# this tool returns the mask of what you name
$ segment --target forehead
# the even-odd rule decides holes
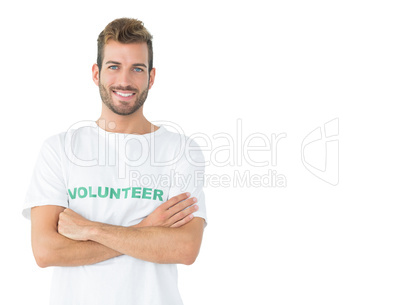
[[[131,43],[125,44],[112,40],[111,40],[104,46],[104,55],[103,62],[112,61],[116,61],[125,64],[142,63],[148,65],[148,48],[146,42],[136,43]]]

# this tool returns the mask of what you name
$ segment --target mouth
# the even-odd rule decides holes
[[[124,100],[128,100],[136,94],[135,92],[123,91],[112,90],[113,93],[120,99]]]

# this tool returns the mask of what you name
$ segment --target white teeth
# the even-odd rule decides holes
[[[115,91],[115,93],[121,96],[126,97],[132,96],[134,93],[127,93],[127,94]]]

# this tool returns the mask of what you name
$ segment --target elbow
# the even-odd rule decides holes
[[[193,264],[195,262],[196,258],[196,256],[192,256],[194,257],[187,257],[182,260],[182,264],[187,265],[188,265],[188,266]]]
[[[33,253],[36,263],[40,268],[44,268],[54,266],[60,266],[60,255],[62,254],[60,242],[60,235],[57,233],[48,234],[38,235],[34,238],[32,238],[31,244]]]
[[[51,266],[49,262],[49,261],[48,257],[44,254],[42,252],[44,251],[35,251],[35,250],[33,251],[35,260],[37,265],[41,268],[45,268]]]
[[[46,268],[50,266],[50,265],[45,262],[46,261],[41,261],[36,259],[37,266],[39,266],[41,268]]]
[[[182,248],[181,262],[179,263],[186,265],[192,265],[196,260],[198,256],[201,247],[202,239],[202,230],[200,230],[198,235],[193,233],[195,232],[191,232],[184,235],[185,236],[182,241],[182,242],[181,250]]]
[[[185,245],[184,250],[182,256],[181,263],[185,265],[192,265],[196,260],[198,256],[200,248],[200,245],[196,243],[192,242]]]
[[[48,267],[53,266],[52,261],[51,249],[50,248],[43,245],[35,244],[35,242],[32,246],[33,253],[36,263],[40,268],[44,268]]]

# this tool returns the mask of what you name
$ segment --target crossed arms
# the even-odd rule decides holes
[[[204,219],[192,216],[197,209],[194,198],[189,198],[189,193],[183,193],[170,199],[161,205],[140,223],[131,227],[114,226],[88,220],[71,210],[63,207],[50,205],[31,208],[32,236],[32,246],[35,259],[39,267],[58,266],[79,266],[97,263],[124,254],[140,259],[157,263],[177,263],[189,265],[195,261],[201,245],[204,225]]]

